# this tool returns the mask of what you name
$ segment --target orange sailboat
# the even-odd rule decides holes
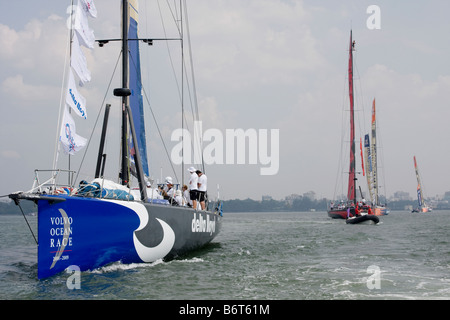
[[[432,208],[428,206],[425,202],[420,177],[419,171],[415,155],[414,158],[414,163],[417,181],[418,185],[417,186],[418,204],[418,208],[411,211],[414,212],[424,212],[424,213],[433,211],[432,210]]]
[[[374,98],[372,109],[371,134],[371,140],[370,142],[369,134],[365,135],[364,151],[364,157],[366,165],[367,171],[367,183],[369,191],[370,198],[372,206],[372,210],[376,216],[380,216],[387,215],[389,211],[386,205],[380,203],[378,176],[377,146],[376,131],[376,107],[375,100]]]

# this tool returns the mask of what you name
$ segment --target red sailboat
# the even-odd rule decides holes
[[[368,220],[371,220],[377,223],[378,218],[373,214],[370,206],[363,203],[357,203],[356,174],[356,160],[355,153],[356,149],[355,136],[354,100],[353,71],[353,53],[355,49],[355,41],[352,40],[352,32],[350,33],[349,56],[348,70],[349,90],[350,114],[350,162],[348,180],[347,201],[332,202],[328,211],[328,216],[334,219],[347,219],[347,223],[357,223]]]

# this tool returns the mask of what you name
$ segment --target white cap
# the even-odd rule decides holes
[[[169,176],[165,178],[165,183],[168,184],[172,184],[172,178]]]
[[[188,168],[188,171],[191,172],[191,173],[196,171],[197,170],[193,167]]]

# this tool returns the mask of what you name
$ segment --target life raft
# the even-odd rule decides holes
[[[367,215],[363,215],[355,217],[351,217],[347,219],[346,218],[346,223],[349,224],[357,224],[365,222],[372,222],[375,224],[379,223],[379,219],[378,217],[374,215],[370,215],[366,214]]]

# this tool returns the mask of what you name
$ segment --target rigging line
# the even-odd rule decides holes
[[[338,163],[336,177],[335,187],[333,197],[334,199],[338,200],[336,196],[338,192],[342,192],[344,189],[344,179],[342,178],[343,172],[343,165],[344,161],[343,154],[344,148],[344,143],[347,132],[346,131],[347,127],[346,124],[345,107],[347,100],[347,88],[348,78],[346,75],[343,79],[343,92],[342,96],[341,117],[340,143]],[[339,188],[339,184],[341,185]]]
[[[177,78],[173,61],[168,43],[166,45],[172,69],[177,86],[180,101],[183,106],[183,97],[182,88],[180,91],[180,86]],[[189,98],[190,103],[192,116],[194,120],[198,119],[198,110],[197,113],[197,117],[195,117],[195,114],[192,101],[190,85],[189,84],[189,79],[186,78],[186,82],[188,87],[188,91],[190,99]],[[164,17],[163,19],[161,8],[158,0],[158,6],[162,25],[164,33],[165,38],[167,38],[167,34],[164,22]],[[178,13],[178,10],[172,10],[171,6],[168,2],[168,0],[166,0],[169,9],[175,22],[179,21],[179,18],[175,17],[174,11]],[[177,23],[175,23],[180,37],[183,38],[182,29]],[[182,65],[182,72],[184,71],[187,75],[187,71],[186,64],[183,58]],[[188,123],[186,117],[185,119],[185,115],[183,118],[186,124]],[[176,0],[174,5],[176,8]],[[182,83],[184,83],[184,79],[182,79]],[[190,46],[190,39],[189,44]],[[189,56],[192,57],[192,55]],[[188,33],[189,35],[189,30]]]
[[[37,239],[26,217],[23,211],[22,207],[21,207],[18,199],[14,199],[14,201],[18,207],[19,207],[22,214],[32,235],[36,243],[37,245],[38,243]]]
[[[192,100],[192,91],[190,87],[190,83],[188,78],[184,79],[184,76],[182,76],[182,89],[180,94],[180,86],[178,82],[172,58],[170,53],[170,49],[167,42],[167,47],[172,69],[177,86],[180,100],[182,105],[182,128],[185,123],[188,128],[187,130],[189,131],[188,121],[184,112],[184,81],[185,79],[187,84],[192,117],[194,121],[199,119],[198,112],[198,106],[195,113],[193,106],[198,105],[197,102],[193,103]],[[188,73],[184,57],[183,54],[182,65],[182,73]],[[167,37],[166,30],[160,7],[160,15],[164,31],[165,37]],[[177,21],[179,20],[174,15],[170,5],[167,0],[166,1],[168,6],[172,14],[172,18]],[[176,22],[177,28],[179,32],[181,38],[183,39],[183,35],[182,26],[180,28]],[[192,57],[192,50],[190,50],[191,69],[193,68]],[[191,147],[193,148],[195,142],[191,140]],[[204,169],[203,153],[202,157],[203,171]],[[188,39],[190,49],[190,38]],[[194,94],[194,100],[197,100]],[[188,25],[187,21],[186,23],[187,27]],[[195,82],[193,87],[195,88]],[[194,93],[195,95],[195,90],[194,88]],[[159,1],[158,4],[159,7]],[[186,9],[186,3],[185,6]],[[189,36],[189,30],[188,33]],[[201,148],[201,142],[200,145]]]
[[[78,175],[79,177],[80,172],[88,151],[93,135],[103,109],[104,104],[112,83],[114,75],[117,69],[122,53],[121,51],[116,62],[116,64],[112,74],[107,88],[99,111],[97,117],[90,135],[83,156],[76,176],[73,182],[74,184],[78,179]]]
[[[360,95],[357,95],[358,99],[358,105],[361,105],[358,110],[362,110],[363,115],[362,119],[363,123],[362,129],[361,126],[361,117],[358,117],[358,124],[360,132],[360,134],[362,130],[365,134],[367,132],[366,127],[366,121],[364,121],[366,118],[366,105],[363,93],[362,83],[361,78],[358,67],[356,62],[355,60],[354,65],[354,66],[356,70],[357,78],[359,79],[358,83]]]
[[[178,178],[173,164],[170,158],[170,157],[166,144],[164,140],[155,115],[149,99],[145,88],[142,84],[142,79],[141,81],[141,86],[151,114],[155,123],[157,130],[164,147],[165,151],[170,163],[174,174],[177,181],[178,181]],[[137,70],[137,68],[136,64],[132,55],[129,56],[129,57],[135,70]]]
[[[168,52],[169,58],[174,76],[177,86],[180,101],[183,105],[183,95],[181,92],[179,83],[177,80],[175,69],[169,46],[167,41],[166,45]],[[197,107],[195,113],[193,105],[199,106],[197,102],[194,104],[192,103],[192,99],[190,86],[189,79],[186,78],[186,83],[187,83],[192,116],[193,117],[193,121],[198,120],[199,116],[198,115],[198,107]],[[162,15],[162,11],[158,1],[158,5],[162,26],[165,38],[167,38],[167,34],[164,22],[164,19]],[[188,42],[190,50],[191,69],[193,68],[192,59],[192,55],[191,44],[189,34],[188,22],[186,22],[187,27],[188,31]],[[167,5],[170,11],[175,22],[180,20],[175,16],[174,11],[178,13],[178,10],[172,10],[171,6],[168,2],[168,0],[166,0]],[[175,24],[181,38],[183,38],[182,29],[176,22]],[[183,58],[182,65],[182,69],[187,75],[187,71],[186,64]],[[187,118],[183,117],[187,125]],[[187,16],[186,5],[185,5],[185,13]],[[194,82],[194,94],[195,92],[195,80]],[[192,77],[194,80],[193,71],[192,71]],[[182,83],[184,83],[184,79],[182,79]],[[196,95],[194,98],[197,101]],[[176,7],[176,1],[174,1],[175,5]]]
[[[166,45],[170,62],[178,92],[179,97],[182,108],[182,129],[185,123],[189,130],[188,122],[184,110],[184,77],[183,72],[187,73],[187,69],[183,54],[182,63],[182,84],[180,90],[180,85],[178,81],[170,49],[168,42],[166,42]],[[198,120],[198,108],[196,108],[197,112],[195,112],[192,101],[191,90],[190,86],[189,79],[186,78],[186,84],[188,87],[189,98],[191,110],[193,121]],[[161,8],[158,0],[157,2],[162,26],[165,38],[167,38],[167,33]],[[170,11],[175,22],[180,20],[174,15],[174,11],[178,13],[178,10],[172,10],[171,6],[168,2],[168,0],[166,0],[167,5]],[[183,38],[183,28],[178,23],[174,23],[182,40]],[[190,49],[191,67],[192,68],[192,52]],[[194,150],[194,142],[191,138],[191,146]],[[203,170],[204,172],[204,168],[203,153],[202,155],[202,160]],[[190,37],[188,41],[190,46]],[[174,1],[175,5],[176,7],[176,1]],[[180,4],[180,8],[182,7]],[[183,23],[181,20],[181,24]],[[186,3],[185,6],[186,9]],[[188,33],[189,36],[189,30]],[[197,114],[197,116],[194,115]],[[201,148],[201,142],[200,145]]]
[[[58,122],[56,132],[55,143],[55,147],[53,161],[53,170],[56,170],[57,165],[59,157],[60,145],[58,142],[60,137],[60,131],[62,124],[62,118],[61,113],[64,106],[65,108],[64,98],[64,94],[65,90],[64,89],[66,76],[67,62],[67,57],[71,58],[71,45],[73,34],[73,17],[74,9],[73,0],[71,0],[71,7],[70,5],[71,14],[70,18],[71,24],[68,33],[68,40],[69,38],[68,44],[66,47],[66,51],[65,55],[63,73],[63,78],[61,87],[60,104],[58,114]],[[69,68],[71,67],[69,63]]]
[[[194,69],[194,65],[192,49],[190,34],[188,14],[186,0],[183,1],[184,5],[184,9],[185,19],[187,38],[189,52],[189,56],[191,69],[192,84],[193,88],[191,89],[193,90],[194,104],[195,112],[197,120],[199,120],[198,102],[196,86]],[[205,167],[204,163],[203,152],[201,154],[202,168],[204,173],[205,171]],[[202,137],[200,137],[200,141],[198,141],[199,145],[199,150],[202,150]]]
[[[180,36],[182,35],[182,31],[181,31],[179,26],[176,22],[177,22],[181,19],[180,18],[175,16],[178,12],[178,11],[176,8],[176,4],[177,4],[176,0],[174,0],[173,6],[176,9],[172,10],[172,6],[170,5],[168,0],[166,0],[167,6],[168,7],[173,19],[175,22],[175,26],[177,27],[178,32]],[[158,3],[158,7],[160,8],[159,4],[159,0]],[[161,10],[160,13],[161,15]],[[163,21],[162,17],[161,18]]]
[[[188,43],[189,55],[191,70],[192,84],[193,88],[194,104],[195,109],[197,118],[197,121],[199,118],[198,105],[198,101],[196,92],[196,84],[195,79],[193,58],[191,41],[190,34],[189,24],[187,8],[186,1],[184,0],[184,9],[186,25],[187,41]]]
[[[170,158],[170,157],[166,144],[164,140],[160,129],[154,113],[150,103],[149,99],[147,95],[147,92],[143,86],[143,92],[148,105],[148,107],[151,113],[157,129],[159,135],[163,144],[163,146],[164,148],[173,172],[177,181],[179,181],[173,164]]]
[[[166,45],[168,53],[170,63],[173,73],[177,88],[178,94],[180,101],[182,101],[182,95],[179,83],[177,79],[177,77],[171,53],[169,45],[169,44],[166,40]],[[159,2],[160,1],[157,1],[160,17],[164,35],[165,38],[167,38],[167,33],[161,8]],[[169,3],[168,6],[172,14],[172,17],[175,19]],[[176,24],[179,34],[180,30],[177,24]]]

